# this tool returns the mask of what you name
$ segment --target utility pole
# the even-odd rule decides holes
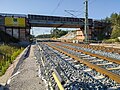
[[[84,5],[85,3],[85,19],[84,32],[85,38],[85,42],[89,42],[89,36],[88,32],[89,28],[88,21],[88,0],[85,0]]]

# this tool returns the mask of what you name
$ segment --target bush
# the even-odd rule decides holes
[[[103,42],[108,43],[120,42],[119,41],[119,39],[117,38],[113,39],[109,39],[103,40]]]
[[[120,42],[118,38],[115,38],[115,42]]]
[[[102,41],[106,43],[110,43],[114,42],[114,39],[106,39],[108,40],[104,40]]]

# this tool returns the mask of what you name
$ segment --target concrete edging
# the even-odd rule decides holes
[[[13,61],[13,65],[12,63],[6,71],[4,75],[0,77],[0,85],[5,86],[6,85],[9,78],[13,75],[14,71],[16,68],[19,62],[25,58],[25,56],[28,52],[30,48],[30,45],[28,46],[24,49],[20,55],[18,55],[18,57]]]

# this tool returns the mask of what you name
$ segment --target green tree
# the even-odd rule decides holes
[[[116,13],[112,13],[110,17],[110,19],[113,25],[116,25],[117,24],[117,20],[118,14]]]
[[[44,34],[36,36],[36,38],[51,38],[51,34]]]
[[[55,28],[57,29],[53,29],[51,32],[51,37],[54,38],[52,37],[56,38],[59,38],[64,35],[68,33],[68,31],[66,31],[59,29]]]
[[[119,37],[120,37],[120,28],[115,25],[114,27],[113,25],[112,35],[111,33],[111,38],[114,38],[112,39]]]
[[[112,13],[110,19],[112,24],[112,28],[113,30],[112,31],[111,38],[114,38],[112,39],[119,37],[120,37],[120,14],[114,13]]]

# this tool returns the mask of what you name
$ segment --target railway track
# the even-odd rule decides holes
[[[69,49],[75,50],[75,51],[78,51],[78,52],[83,52],[84,54],[87,54],[91,56],[99,58],[98,60],[92,60],[92,61],[90,61],[91,63],[96,64],[106,69],[111,71],[115,73],[117,72],[117,74],[119,74],[120,75],[120,60],[116,60],[110,57],[105,57],[105,56],[98,55],[99,53],[97,54],[92,53],[92,50],[91,53],[90,52],[86,52],[87,51],[81,50],[77,47],[76,46],[73,47],[72,45],[72,48],[70,47],[70,45],[66,45],[69,46],[69,47],[66,48],[69,48]],[[117,56],[120,56],[120,55],[117,55]],[[101,59],[100,61],[99,59]],[[66,46],[65,46],[66,47]],[[88,56],[89,57],[89,56]],[[87,58],[86,59],[87,59]],[[90,58],[89,58],[90,59]]]
[[[80,45],[82,44],[68,43],[62,43],[64,44],[68,44],[69,46],[72,45],[70,46],[75,46],[75,48],[79,49],[77,48],[81,49],[79,48],[88,49],[89,49],[89,52],[92,51],[92,53],[102,55],[100,56],[104,56],[115,59],[120,60],[120,49],[117,49],[109,47],[98,46],[88,45],[89,44],[84,44]],[[92,48],[90,47],[92,46]],[[97,47],[97,48],[96,49],[96,47]],[[88,51],[87,50],[87,52],[88,52]]]
[[[118,53],[114,58],[114,53],[112,54],[111,52],[110,56],[108,52],[100,52],[100,54],[98,50],[92,50],[88,48],[86,48],[75,46],[69,44],[65,44],[61,43],[62,44],[58,43],[55,43],[58,45],[63,45],[63,47],[70,49],[75,51],[84,53],[85,54],[91,55],[91,56],[99,58],[104,59],[108,61],[114,62],[118,64],[120,64],[120,58],[119,60],[120,55]],[[113,57],[112,58],[112,56],[113,56]]]
[[[116,53],[120,54],[120,49],[118,48],[109,47],[101,46],[94,45],[86,44],[78,44],[74,43],[70,43],[68,44],[73,45],[81,47],[88,48],[96,50],[101,50],[107,52]],[[63,42],[67,44],[69,43]]]
[[[111,66],[114,62],[110,61],[113,63],[111,64],[108,60],[104,60],[104,59],[89,55],[87,52],[87,54],[76,50],[71,46],[70,48],[69,44],[63,44],[56,42],[58,43],[42,43],[38,44],[42,49],[42,51],[37,50],[39,51],[36,54],[36,56],[39,61],[41,68],[43,68],[45,69],[40,71],[44,71],[42,73],[48,72],[46,73],[48,74],[43,74],[43,76],[47,76],[46,79],[50,82],[53,89],[56,89],[57,87],[57,82],[56,84],[54,78],[52,75],[53,71],[54,72],[58,73],[56,75],[58,76],[61,83],[61,84],[65,90],[81,90],[79,89],[88,90],[104,90],[112,88],[113,90],[116,88],[117,90],[120,86],[120,76],[116,71],[112,72],[111,70],[119,70],[114,66],[118,66],[120,65],[115,63],[115,65]],[[39,58],[42,57],[43,59],[43,61]],[[40,64],[44,62],[44,65]],[[104,64],[105,62],[105,66]],[[48,79],[49,77],[49,81]],[[37,54],[38,53],[40,54]]]

